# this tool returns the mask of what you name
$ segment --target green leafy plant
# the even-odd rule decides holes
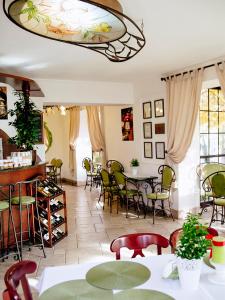
[[[11,117],[14,117],[13,121],[9,122],[9,125],[14,126],[17,134],[13,137],[9,139],[9,143],[17,145],[18,149],[25,150],[32,150],[34,145],[38,142],[39,138],[40,128],[40,115],[41,111],[38,110],[33,102],[29,100],[29,95],[21,92],[14,92],[18,96],[18,100],[14,104],[14,109],[9,110],[8,113]]]
[[[176,250],[176,255],[179,257],[184,258],[189,260],[194,259],[199,259],[203,257],[207,251],[207,250],[210,245],[210,241],[206,239],[207,231],[205,226],[201,224],[199,220],[199,216],[191,214],[188,214],[182,228],[183,231],[179,240],[177,249]]]
[[[139,162],[138,159],[134,158],[133,158],[130,163],[130,164],[132,167],[136,167],[139,166]]]

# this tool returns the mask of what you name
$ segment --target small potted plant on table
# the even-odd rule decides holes
[[[200,223],[198,215],[188,214],[186,220],[183,225],[183,230],[175,253],[178,258],[177,263],[179,277],[182,288],[191,290],[197,289],[200,277],[202,261],[203,256],[205,255],[211,243],[206,237],[207,234],[206,227]]]
[[[133,158],[130,163],[131,168],[132,172],[132,175],[135,176],[137,175],[138,171],[139,163],[138,159],[134,158]]]

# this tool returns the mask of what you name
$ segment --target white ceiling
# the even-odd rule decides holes
[[[121,0],[124,12],[140,25],[143,17],[144,23],[144,32],[146,39],[146,45],[138,55],[129,61],[121,63],[114,63],[109,61],[102,55],[79,47],[45,39],[24,31],[9,21],[5,16],[0,6],[0,72],[6,72],[34,78],[51,78],[77,80],[110,81],[133,81],[147,78],[156,73],[161,74],[180,69],[193,65],[206,62],[221,57],[225,57],[225,0]]]

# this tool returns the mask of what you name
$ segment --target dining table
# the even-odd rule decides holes
[[[175,261],[176,259],[175,255],[171,254],[164,254],[162,255],[137,258],[127,261],[128,262],[137,263],[149,270],[149,277],[146,277],[146,280],[139,285],[128,291],[134,292],[134,289],[141,290],[151,290],[156,293],[160,292],[166,295],[167,298],[148,298],[151,299],[164,299],[187,300],[205,300],[222,299],[225,294],[225,285],[218,285],[209,281],[209,276],[212,275],[215,270],[205,263],[203,261],[202,266],[199,286],[197,290],[187,289],[182,289],[180,284],[179,279],[173,279],[163,278],[164,269],[171,261]],[[54,287],[62,283],[70,282],[73,283],[73,280],[88,280],[88,274],[92,272],[93,268],[97,267],[102,263],[98,262],[90,262],[81,264],[67,265],[51,267],[46,267],[42,273],[38,285],[39,295],[41,300],[46,300],[51,298],[45,298],[45,296],[49,291],[53,291],[52,298],[54,300]],[[114,296],[122,290],[114,289],[112,292]],[[118,276],[120,281],[120,274],[115,275]],[[67,299],[66,297],[62,297],[62,299]],[[118,261],[114,261],[115,265]],[[139,298],[143,300],[147,298]],[[138,269],[137,271],[137,278],[138,276]],[[92,299],[91,297],[86,299]],[[62,289],[60,291],[62,294]],[[102,280],[104,282],[103,277]]]
[[[140,187],[142,184],[143,183],[148,183],[151,188],[152,192],[154,192],[154,184],[156,179],[157,181],[158,177],[156,176],[152,176],[144,174],[138,173],[135,175],[129,172],[124,172],[124,175],[131,180],[132,180],[139,184]],[[146,189],[147,189],[147,185],[146,187],[143,188]]]

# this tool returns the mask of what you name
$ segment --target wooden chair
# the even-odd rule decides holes
[[[160,255],[162,254],[162,248],[167,248],[169,245],[169,240],[166,238],[158,234],[152,233],[137,233],[133,234],[123,235],[113,240],[110,246],[111,253],[112,252],[116,252],[116,259],[119,260],[120,258],[120,250],[122,247],[126,247],[130,250],[134,250],[134,252],[131,258],[135,258],[138,254],[142,257],[144,257],[143,251],[141,250],[146,248],[151,245],[157,245],[157,254]]]
[[[175,253],[177,242],[178,242],[180,237],[182,233],[182,228],[180,228],[172,232],[170,236],[169,241],[171,248],[171,253]],[[216,229],[210,227],[206,228],[206,229],[208,233],[209,234],[213,236],[218,236],[218,233]]]
[[[26,274],[30,274],[34,273],[37,267],[36,263],[32,261],[22,261],[13,265],[9,268],[5,274],[4,279],[6,287],[6,289],[3,293],[3,300],[19,300],[23,299],[28,300],[33,300],[32,296],[26,275]],[[21,285],[23,290],[24,298],[19,295],[17,289],[20,283],[21,283]]]

